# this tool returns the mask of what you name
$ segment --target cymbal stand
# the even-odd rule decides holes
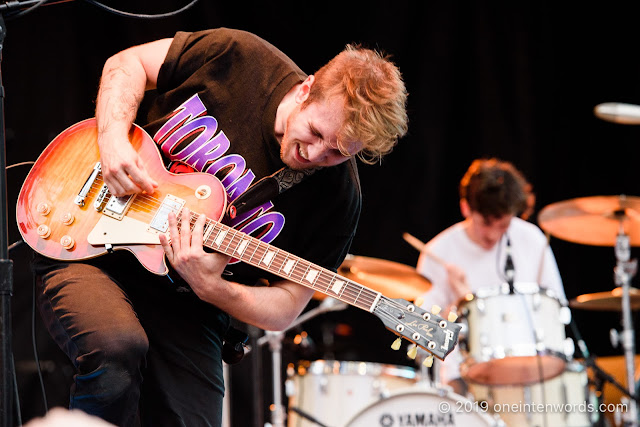
[[[282,357],[282,343],[285,333],[295,327],[320,314],[330,311],[342,310],[346,308],[347,304],[332,298],[327,297],[319,306],[307,312],[300,316],[287,328],[282,331],[265,331],[265,335],[257,341],[257,345],[261,346],[268,342],[272,358],[273,405],[271,407],[271,423],[266,423],[265,426],[278,427],[285,427],[285,409],[282,400],[282,379],[281,375]]]
[[[623,328],[622,335],[622,344],[624,352],[625,360],[627,388],[630,396],[635,396],[634,364],[635,350],[635,335],[633,327],[630,300],[630,286],[631,278],[635,275],[637,268],[637,260],[630,260],[630,243],[629,236],[624,232],[621,220],[620,226],[620,230],[616,238],[615,253],[617,263],[614,269],[616,285],[622,286],[622,324]],[[633,398],[629,400],[629,410],[625,414],[627,418],[624,425],[637,425],[637,401]]]

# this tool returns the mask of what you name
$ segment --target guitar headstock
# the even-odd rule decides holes
[[[456,315],[452,315],[448,320],[438,315],[439,309],[429,312],[403,299],[391,299],[382,296],[372,312],[384,323],[386,328],[422,348],[442,360],[453,350],[457,342],[459,333],[461,329],[461,325],[455,323]]]

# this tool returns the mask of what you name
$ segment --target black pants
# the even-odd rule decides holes
[[[200,300],[191,292],[178,292],[175,285],[165,276],[158,276],[147,271],[128,252],[119,251],[84,263],[57,262],[35,255],[34,268],[39,280],[39,309],[50,334],[77,367],[70,398],[70,408],[80,409],[120,426],[135,425],[138,413],[142,426],[217,426],[221,424],[224,386],[221,356],[222,339],[229,323],[229,317],[215,307]]]

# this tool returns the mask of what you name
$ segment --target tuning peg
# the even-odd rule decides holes
[[[419,297],[415,299],[414,304],[415,306],[420,307],[421,307],[424,302],[424,299],[421,297]]]
[[[417,355],[417,351],[418,349],[416,345],[414,344],[413,344],[408,348],[407,355],[410,359],[415,359]]]
[[[422,364],[426,367],[428,368],[432,367],[434,360],[434,356],[432,355],[428,355],[430,356],[426,357]]]
[[[399,350],[401,345],[401,341],[402,341],[400,337],[399,337],[392,343],[391,348],[394,350]]]
[[[431,311],[433,314],[438,315],[440,313],[441,309],[441,307],[437,305],[433,305]]]
[[[458,317],[458,316],[455,312],[451,311],[453,312],[449,312],[447,320],[452,323],[456,321]]]

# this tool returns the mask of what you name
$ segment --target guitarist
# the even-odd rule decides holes
[[[229,202],[252,188],[252,184],[286,166],[294,170],[321,169],[287,191],[274,195],[230,219],[229,225],[334,272],[348,253],[362,205],[355,156],[375,163],[407,132],[406,90],[397,66],[373,50],[349,46],[313,75],[307,75],[283,53],[253,33],[221,28],[193,33],[179,32],[173,37],[126,49],[106,61],[100,82],[96,110],[102,176],[112,194],[119,196],[142,192],[153,194],[158,185],[126,138],[146,90],[155,89],[146,127],[171,171],[191,170],[215,174],[225,188]],[[221,350],[231,317],[266,330],[282,330],[294,320],[310,300],[313,290],[276,277],[243,263],[230,263],[230,257],[202,250],[204,215],[200,215],[192,232],[187,226],[179,232],[175,215],[169,215],[170,239],[161,238],[162,247],[172,268],[168,276],[153,275],[141,266],[127,251],[118,251],[84,262],[59,262],[39,256],[33,263],[40,282],[39,307],[52,336],[73,362],[76,372],[69,405],[121,426],[133,425],[138,415],[143,425],[219,426],[224,392]]]

